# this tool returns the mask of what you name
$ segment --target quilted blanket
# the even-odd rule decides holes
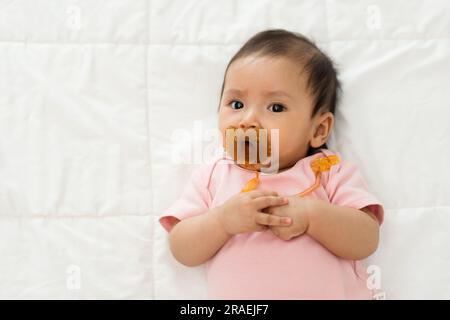
[[[387,299],[450,298],[450,171],[447,166],[450,158],[450,2],[445,0],[282,0],[278,1],[126,0],[0,0],[0,298],[42,299],[202,299],[206,297],[203,267],[189,268],[178,264],[170,254],[167,235],[157,221],[159,216],[179,195],[192,170],[201,162],[194,149],[195,141],[205,141],[203,133],[216,126],[220,88],[226,64],[237,49],[254,33],[269,28],[283,28],[305,34],[332,57],[339,69],[344,95],[336,115],[336,124],[329,147],[358,164],[371,189],[384,203],[386,209],[379,250],[367,260],[368,272],[376,273],[380,289]]]

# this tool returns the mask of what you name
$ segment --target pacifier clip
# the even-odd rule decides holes
[[[313,185],[298,194],[298,196],[303,197],[308,195],[312,193],[316,189],[320,186],[321,174],[323,172],[329,171],[333,165],[339,164],[339,157],[335,155],[330,156],[323,157],[315,159],[311,162],[310,166],[315,176],[315,181]],[[248,192],[256,189],[260,182],[259,175],[259,171],[256,171],[256,177],[248,181],[244,188],[240,192]]]

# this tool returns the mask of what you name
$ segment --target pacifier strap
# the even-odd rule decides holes
[[[315,180],[314,184],[302,192],[298,193],[298,196],[303,197],[311,193],[320,186],[321,174],[323,172],[329,171],[333,165],[340,163],[339,157],[335,155],[323,157],[315,159],[311,162],[310,166],[315,175]],[[248,181],[245,187],[240,192],[248,192],[256,189],[260,182],[259,175],[259,171],[256,171],[256,177]]]
[[[259,171],[256,171],[256,177],[248,181],[246,185],[241,191],[242,192],[248,192],[253,190],[256,189],[259,184],[260,180],[259,179]]]
[[[320,184],[321,176],[322,172],[329,171],[333,165],[337,164],[339,163],[339,159],[340,158],[335,155],[331,155],[313,160],[310,165],[314,173],[316,178],[314,184],[310,187],[298,194],[298,196],[302,197],[306,196],[310,194],[316,189],[320,186]]]

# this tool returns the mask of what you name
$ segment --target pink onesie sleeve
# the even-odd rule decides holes
[[[170,207],[165,210],[159,220],[160,224],[169,232],[173,226],[175,222],[207,212],[211,203],[211,198],[208,189],[208,183],[211,169],[209,165],[203,165],[193,170],[189,179],[180,196]]]
[[[357,167],[354,163],[343,161],[342,161],[331,169],[326,189],[331,203],[342,206],[345,206],[360,209],[367,207],[375,214],[380,224],[382,224],[384,217],[384,209],[380,202],[368,189],[368,187]]]

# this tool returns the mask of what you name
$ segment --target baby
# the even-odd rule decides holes
[[[225,140],[227,129],[258,130],[277,130],[277,159],[270,159],[277,162],[277,172],[263,172],[263,165],[259,160],[253,166],[247,162],[247,151],[260,145],[246,144],[246,161],[237,163],[235,155],[202,166],[194,171],[180,198],[160,217],[160,223],[169,233],[171,251],[176,260],[187,266],[195,266],[205,263],[209,299],[373,299],[373,293],[366,284],[367,276],[362,260],[370,255],[377,249],[379,238],[379,225],[383,222],[384,210],[377,198],[369,192],[366,184],[355,165],[341,159],[340,155],[327,149],[326,143],[333,126],[334,114],[340,87],[336,71],[330,59],[309,40],[301,35],[283,30],[268,30],[257,34],[247,41],[229,62],[224,78],[219,109],[219,128]]]

